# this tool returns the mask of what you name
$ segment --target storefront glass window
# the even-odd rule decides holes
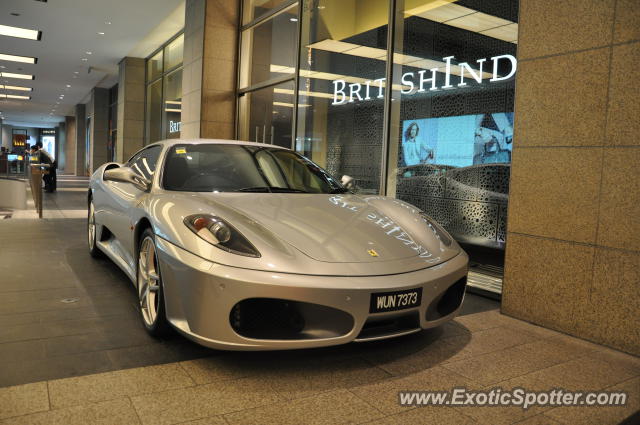
[[[184,36],[180,35],[174,40],[165,47],[164,52],[164,72],[169,71],[182,63],[183,57]]]
[[[161,51],[154,56],[147,60],[147,81],[152,81],[158,78],[162,75],[163,65],[163,52]]]
[[[245,25],[257,18],[273,10],[284,6],[285,8],[287,3],[291,3],[291,0],[243,0],[243,24]]]
[[[147,60],[147,81],[145,119],[145,143],[149,144],[160,140],[180,137],[181,123],[182,89],[182,69],[184,37],[181,33],[161,48]]]
[[[246,87],[279,77],[288,76],[293,77],[295,70],[296,56],[296,46],[298,7],[292,6],[272,18],[246,30],[242,34],[242,48],[243,56],[241,62],[241,87]]]
[[[182,69],[178,69],[164,77],[164,85],[163,120],[163,126],[165,133],[165,138],[180,138],[182,94]]]
[[[158,80],[147,87],[146,102],[147,107],[146,112],[146,139],[148,143],[151,143],[162,139],[162,80]]]
[[[408,202],[424,210],[441,224],[460,242],[502,249],[505,241],[508,187],[513,139],[513,106],[516,64],[517,14],[517,1],[488,2],[484,8],[461,2],[434,5],[433,1],[404,1],[404,8],[397,11],[393,72],[394,87],[390,111],[389,155],[386,193]]]
[[[298,104],[307,106],[298,108],[297,129],[295,144],[297,150],[318,163],[338,178],[345,174],[355,178],[361,190],[367,193],[378,193],[380,186],[383,143],[384,101],[387,50],[388,2],[375,2],[375,8],[370,0],[358,0],[347,2],[340,0],[324,0],[320,1],[305,1],[301,39]]]
[[[292,130],[292,116],[294,108],[294,81],[289,81],[281,84],[249,92],[240,98],[241,117],[246,120],[241,127],[242,131],[240,135],[240,139],[270,144],[291,148]]]

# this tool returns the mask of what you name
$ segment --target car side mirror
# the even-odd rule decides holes
[[[123,166],[123,167],[109,169],[104,172],[103,177],[104,181],[111,181],[128,183],[133,184],[137,188],[142,191],[147,191],[150,189],[151,183],[149,180],[135,172],[132,168]]]
[[[355,179],[352,177],[347,175],[343,175],[341,179],[341,183],[346,189],[351,190],[355,190],[356,188]]]

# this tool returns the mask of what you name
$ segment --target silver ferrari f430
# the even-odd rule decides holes
[[[221,140],[172,140],[147,145],[124,164],[106,163],[92,175],[88,195],[88,245],[91,256],[106,255],[128,275],[138,292],[142,322],[150,333],[157,336],[172,327],[193,341],[209,347],[236,350],[290,349],[334,345],[355,341],[379,340],[413,333],[449,322],[459,312],[465,293],[468,257],[446,231],[415,206],[390,197],[359,194],[353,189],[353,180],[344,175],[340,182],[310,160],[290,150],[271,145]]]

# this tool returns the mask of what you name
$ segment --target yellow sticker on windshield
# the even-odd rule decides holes
[[[175,152],[178,154],[186,154],[186,148],[177,148],[176,147]]]

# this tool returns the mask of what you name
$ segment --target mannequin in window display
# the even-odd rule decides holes
[[[415,121],[409,125],[404,134],[404,138],[402,146],[402,150],[404,165],[408,166],[427,163],[434,159],[434,153],[432,148],[425,144],[422,140],[418,138],[420,130],[417,123]]]

